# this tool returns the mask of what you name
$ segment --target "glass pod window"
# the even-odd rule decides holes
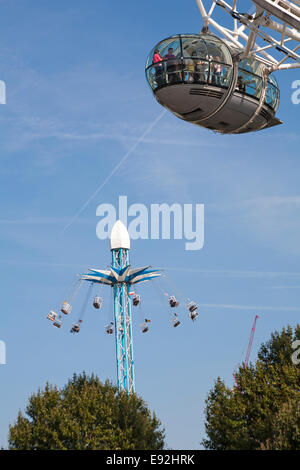
[[[237,83],[237,87],[236,87],[238,91],[245,93],[258,99],[260,98],[262,89],[262,79],[260,76],[256,75],[249,71],[241,68],[242,67],[239,67]]]
[[[276,111],[277,111],[279,105],[280,93],[277,85],[276,80],[272,80],[270,79],[275,77],[271,77],[268,81],[268,85],[266,97],[266,104]]]
[[[181,58],[181,49],[180,38],[177,36],[173,36],[175,37],[168,38],[162,41],[153,48],[148,57],[146,64],[146,68],[152,65],[153,63],[154,57],[157,50],[157,52],[163,62],[165,56],[167,55],[170,48],[173,49],[173,53],[177,58]]]
[[[232,60],[230,50],[221,40],[214,36],[210,35],[181,35],[165,39],[159,43],[151,52],[147,60],[146,67],[146,73],[147,79],[152,89],[165,85],[177,83],[196,83],[212,85],[220,87],[228,88],[232,78]]]
[[[227,88],[230,84],[232,73],[232,60],[230,51],[228,48],[222,41],[215,37],[210,35],[192,36],[182,36],[181,35],[184,67],[184,82],[206,84]]]
[[[239,91],[247,94],[259,100],[261,96],[263,84],[262,76],[263,70],[263,66],[261,62],[254,58],[242,60],[239,66],[239,71],[238,75],[237,88]],[[278,107],[279,103],[279,91],[276,79],[271,75],[268,80],[267,90],[265,102],[266,104],[276,111]]]
[[[182,62],[181,45],[180,36],[174,36],[166,39],[153,48],[147,60],[146,67],[146,74],[148,82],[153,90],[160,86],[182,81],[181,66]]]

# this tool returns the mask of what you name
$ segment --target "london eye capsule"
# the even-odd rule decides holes
[[[209,32],[198,34],[188,34],[173,36],[158,43],[149,54],[146,64],[146,77],[156,99],[159,103],[180,118],[191,123],[225,134],[237,134],[265,129],[282,123],[275,115],[279,104],[279,89],[275,78],[270,73],[263,61],[253,55],[243,59],[242,51]]]

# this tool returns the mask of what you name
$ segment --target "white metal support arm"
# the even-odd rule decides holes
[[[254,56],[259,60],[269,67],[270,72],[277,70],[300,68],[300,53],[298,53],[300,46],[300,0],[248,0],[249,12],[237,9],[240,3],[245,8],[245,0],[242,3],[237,0],[196,0],[197,5],[203,19],[203,24],[204,30],[211,27],[221,34],[226,42],[230,45],[241,50],[241,59]],[[232,28],[224,26],[212,18],[212,16],[217,7],[221,7],[225,12],[231,16],[232,24]]]

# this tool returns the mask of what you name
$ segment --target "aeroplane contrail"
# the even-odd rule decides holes
[[[149,126],[134,144],[121,159],[119,162],[105,179],[94,192],[87,200],[77,212],[71,220],[63,229],[60,234],[62,234],[73,224],[88,205],[103,188],[120,167],[126,160],[135,150],[137,147],[143,140],[147,134],[151,132],[154,127],[162,118],[165,114],[167,110],[163,110],[163,111]]]

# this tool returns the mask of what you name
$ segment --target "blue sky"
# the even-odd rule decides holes
[[[44,317],[63,297],[65,290],[79,273],[90,267],[104,268],[110,261],[109,244],[96,238],[96,208],[101,202],[117,205],[119,195],[128,195],[128,203],[188,203],[205,205],[205,245],[201,251],[186,251],[182,240],[138,240],[132,243],[131,264],[167,268],[167,275],[183,294],[199,302],[199,318],[194,325],[183,313],[181,328],[171,329],[167,308],[163,307],[151,285],[140,289],[143,299],[143,314],[152,317],[151,330],[146,336],[139,333],[140,313],[134,313],[136,388],[158,415],[166,428],[168,446],[177,449],[198,448],[204,435],[203,420],[204,400],[216,377],[221,376],[231,386],[233,369],[243,359],[255,313],[259,315],[252,356],[253,360],[261,342],[266,341],[272,331],[297,322],[300,314],[300,276],[299,107],[291,103],[291,83],[300,77],[298,70],[276,74],[282,91],[278,115],[285,123],[273,129],[243,136],[219,136],[186,123],[167,113],[68,229],[61,231],[162,110],[151,94],[144,76],[144,65],[148,53],[159,40],[177,33],[200,31],[202,23],[195,1],[106,2],[93,0],[52,0],[2,0],[0,4],[2,19],[0,49],[0,77],[7,85],[7,105],[0,105],[1,209],[0,217],[2,285],[2,311],[0,323],[0,337],[7,345],[7,364],[0,367],[0,445],[6,446],[8,426],[24,407],[28,396],[47,381],[61,385],[76,371],[94,372],[102,379],[115,380],[114,340],[103,332],[109,316],[109,292],[104,292],[104,311],[87,310],[81,333],[74,338],[68,331],[81,305],[77,303],[73,318],[67,318],[63,330],[54,329]]]

